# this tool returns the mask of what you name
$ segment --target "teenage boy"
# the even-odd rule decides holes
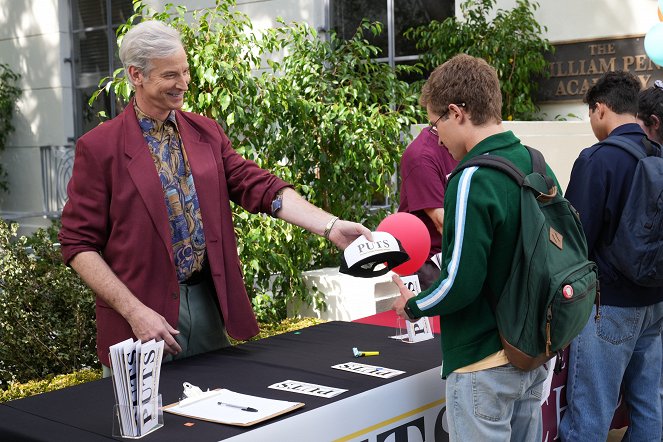
[[[439,315],[443,324],[442,347],[444,358],[442,377],[446,379],[447,414],[451,441],[509,440],[518,441],[540,441],[542,437],[542,422],[540,401],[547,370],[542,366],[526,373],[512,366],[504,353],[497,328],[489,293],[501,293],[508,278],[520,226],[520,186],[503,172],[487,168],[469,167],[449,180],[444,206],[444,214],[441,276],[431,287],[415,296],[394,276],[401,294],[392,307],[404,320]],[[481,154],[499,155],[511,161],[524,172],[531,173],[532,167],[529,153],[513,133],[504,129],[501,122],[502,101],[499,81],[495,70],[482,59],[462,54],[454,57],[435,69],[423,88],[419,103],[426,108],[430,123],[459,166]]]
[[[601,441],[606,439],[622,386],[625,400],[629,408],[629,426],[623,440],[661,442],[661,403],[659,396],[662,362],[661,328],[663,324],[663,287],[640,287],[616,270],[609,255],[609,248],[613,240],[632,183],[637,161],[632,155],[618,147],[607,144],[595,144],[581,152],[573,167],[566,197],[579,212],[588,243],[589,258],[598,264],[601,294],[600,319],[596,322],[593,315],[581,333],[571,344],[566,395],[568,406],[560,425],[560,436],[563,441]],[[588,104],[591,127],[599,142],[617,136],[626,137],[639,145],[643,153],[645,133],[637,123],[639,80],[629,72],[607,72],[587,92],[583,102]]]

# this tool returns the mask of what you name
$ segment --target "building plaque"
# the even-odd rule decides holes
[[[643,88],[650,87],[656,79],[663,79],[663,69],[655,64],[646,54],[644,48],[644,35],[632,37],[587,40],[554,44],[555,53],[545,56],[549,62],[549,78],[539,79],[538,102],[581,101],[587,91],[598,79],[604,72],[623,70],[629,71],[639,79]]]

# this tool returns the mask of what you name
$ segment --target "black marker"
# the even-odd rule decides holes
[[[230,407],[235,408],[241,409],[242,411],[253,412],[258,412],[258,410],[254,408],[246,406],[239,405],[223,402],[217,402],[218,405],[222,405]]]

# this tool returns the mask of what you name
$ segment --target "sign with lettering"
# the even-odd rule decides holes
[[[400,339],[404,342],[411,343],[421,342],[434,338],[431,325],[428,317],[423,317],[416,321],[405,321],[406,331],[407,335]],[[401,277],[403,284],[416,295],[421,292],[420,284],[418,275],[405,276]]]
[[[331,367],[331,368],[377,377],[386,379],[406,373],[402,371],[388,368],[353,362],[348,362],[346,363],[338,364]]]
[[[555,44],[555,53],[547,56],[549,63],[549,78],[539,80],[538,102],[571,101],[569,100],[581,101],[589,88],[594,85],[600,76],[606,72],[623,70],[631,72],[640,80],[643,88],[651,87],[656,79],[663,79],[663,69],[655,64],[645,53],[643,41],[645,35],[632,37],[579,41]]]
[[[429,317],[423,317],[418,320],[414,322],[406,321],[407,334],[407,338],[403,342],[411,343],[415,343],[433,339],[434,337],[430,323]]]
[[[314,384],[299,381],[287,380],[269,386],[268,388],[285,391],[316,396],[320,397],[331,398],[349,390]]]

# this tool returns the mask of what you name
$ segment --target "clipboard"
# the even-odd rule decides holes
[[[238,393],[225,389],[215,389],[201,394],[163,407],[163,411],[191,418],[222,424],[245,427],[251,426],[303,407],[305,404],[301,402],[290,402],[265,398]],[[251,408],[257,411],[246,411],[240,407],[221,405],[219,403],[228,404],[240,404],[244,407]]]

